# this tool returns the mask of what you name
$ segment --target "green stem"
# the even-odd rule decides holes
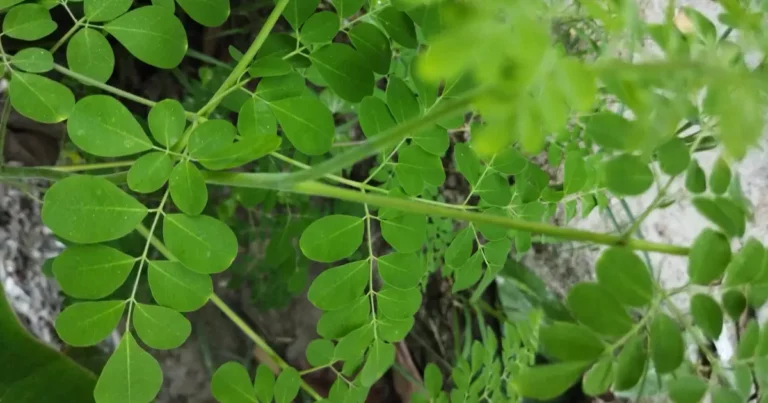
[[[210,64],[228,69],[232,69],[230,65],[219,60],[206,54],[190,48],[188,48],[186,55],[194,59]]]
[[[215,294],[211,294],[209,298],[212,303],[218,308],[248,337],[258,346],[263,349],[278,366],[284,369],[290,367],[268,344],[264,339],[257,334],[254,330]],[[171,251],[144,225],[139,225],[136,229],[138,233],[145,237],[152,246],[165,257],[170,260],[177,260]],[[310,386],[302,380],[301,387],[316,400],[322,400],[322,397]]]
[[[416,202],[411,200],[380,195],[365,194],[312,181],[297,183],[285,190],[317,196],[321,196],[385,207],[393,208],[411,213],[438,216],[477,223],[496,225],[511,229],[546,235],[558,238],[615,246],[622,245],[637,250],[644,250],[676,255],[687,256],[690,248],[675,245],[651,242],[637,239],[624,239],[620,235],[598,233],[570,228],[566,228],[544,223],[535,222],[488,214],[461,210],[453,208]],[[266,187],[259,174],[215,172],[205,172],[207,183],[230,186],[262,188]]]
[[[52,181],[60,180],[70,175],[66,172],[54,171],[47,168],[29,167],[0,166],[0,179],[42,179]]]
[[[75,24],[50,48],[50,53],[55,53],[60,47],[64,45],[64,43],[79,30],[85,20],[85,16],[79,20],[75,20]]]
[[[629,229],[625,231],[623,236],[628,239],[633,236],[636,232],[639,233],[639,229],[644,220],[654,211],[663,200],[669,188],[673,182],[676,176],[671,176],[663,187],[659,191],[654,199],[651,203],[640,216],[633,220],[633,222]]]
[[[278,0],[277,3],[254,40],[248,49],[229,75],[222,84],[219,89],[215,92],[213,98],[200,110],[213,110],[217,104],[214,100],[223,93],[231,88],[240,78],[244,74],[248,68],[268,36],[271,32],[278,19],[287,5],[289,0]]]
[[[2,111],[2,115],[0,115],[0,167],[5,166],[5,160],[4,156],[5,144],[7,132],[7,124],[10,117],[11,111],[11,105],[9,96],[4,96],[4,102]]]
[[[40,169],[48,169],[53,171],[62,172],[74,172],[103,169],[112,168],[128,167],[134,164],[136,160],[132,160],[128,161],[118,161],[98,163],[76,165],[56,166],[40,167]]]
[[[66,76],[70,77],[79,81],[83,84],[95,87],[123,98],[151,107],[157,104],[157,102],[141,97],[93,79],[68,69],[65,67],[55,63],[54,70]],[[185,115],[188,120],[195,120],[197,116],[194,112],[185,111]]]
[[[251,329],[245,321],[241,318],[215,294],[210,295],[210,301],[241,330],[247,336],[258,346],[265,351],[278,366],[283,369],[290,368],[290,365],[285,362],[267,343],[267,342]],[[301,388],[317,401],[319,401],[323,399],[312,387],[301,379]]]

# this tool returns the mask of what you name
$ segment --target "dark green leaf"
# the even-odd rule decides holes
[[[331,148],[335,133],[333,117],[327,107],[314,96],[304,96],[281,100],[270,103],[272,109],[285,134],[297,150],[309,155],[319,155],[325,153]]]
[[[598,396],[608,391],[614,379],[613,368],[613,357],[604,357],[595,364],[588,370],[584,376],[582,387],[584,393],[590,396]]]
[[[306,351],[307,362],[314,367],[320,367],[328,365],[334,362],[334,351],[335,347],[332,342],[324,339],[317,339],[311,341],[308,345]]]
[[[28,72],[35,73],[41,73],[53,70],[54,62],[52,54],[47,50],[39,48],[31,47],[22,50],[13,55],[10,59],[12,65]]]
[[[699,403],[704,396],[707,390],[707,385],[704,380],[697,376],[688,375],[684,375],[674,379],[669,380],[667,384],[670,399],[675,403]]]
[[[359,103],[366,95],[372,95],[374,86],[374,78],[371,70],[363,55],[348,45],[337,43],[332,43],[313,52],[310,58],[320,74],[334,92],[341,98],[350,102]]]
[[[211,390],[212,394],[216,400],[222,403],[258,403],[251,382],[248,372],[240,363],[231,361],[224,364],[217,369],[213,375],[211,381]]]
[[[156,67],[170,69],[179,65],[187,50],[187,40],[186,33],[182,24],[172,13],[168,13],[165,8],[156,6],[145,6],[133,10],[106,24],[103,28],[115,37],[130,53],[141,61]]]
[[[539,337],[541,345],[548,355],[563,361],[587,361],[595,359],[605,352],[606,348],[598,337],[589,330],[584,327],[575,324],[564,322],[556,322],[551,325],[541,328]]]
[[[255,95],[265,101],[276,101],[288,98],[298,97],[304,95],[307,91],[305,79],[297,72],[290,72],[285,75],[266,77],[261,80],[256,90]]]
[[[457,169],[467,180],[472,187],[475,187],[484,169],[480,160],[467,143],[459,143],[454,146],[454,156]]]
[[[128,0],[84,0],[84,9],[85,15],[89,22],[101,22],[113,20],[128,11],[132,4],[132,1]]]
[[[78,243],[95,243],[108,241],[120,238],[134,230],[147,214],[147,208],[106,179],[92,176],[71,176],[54,184],[45,194],[42,213],[43,221],[54,233],[63,238]]]
[[[230,9],[229,0],[177,0],[182,9],[194,20],[202,25],[209,27],[217,27],[221,25],[226,21],[230,14]]]
[[[157,361],[137,344],[130,332],[126,332],[116,350],[107,362],[100,376],[94,392],[94,396],[97,402],[134,403],[140,403],[152,401],[160,390],[163,378],[162,371]]]
[[[661,145],[657,150],[657,157],[661,170],[668,175],[678,175],[686,171],[686,170],[690,165],[691,159],[688,147],[680,138],[675,137]]]
[[[611,247],[602,253],[596,264],[597,279],[600,284],[622,303],[630,306],[641,307],[650,303],[653,296],[653,282],[649,270],[639,257],[630,249],[619,247]]]
[[[176,144],[177,141],[181,139],[183,133],[186,125],[185,112],[183,106],[177,101],[173,99],[166,99],[153,106],[148,115],[148,125],[153,138],[165,147],[169,148]]]
[[[238,114],[237,129],[241,136],[248,137],[255,137],[273,135],[277,134],[277,121],[269,106],[269,104],[262,100],[257,98],[251,98],[243,104]]]
[[[706,176],[703,170],[695,159],[692,159],[687,169],[685,183],[685,187],[689,192],[698,194],[704,192],[706,189]]]
[[[607,188],[618,195],[626,195],[630,196],[639,195],[645,192],[654,183],[654,176],[647,164],[642,161],[639,157],[628,154],[622,154],[609,160],[603,165],[602,172],[605,182]]]
[[[319,3],[319,0],[290,0],[283,12],[284,17],[295,31],[298,31],[302,24],[313,14]]]
[[[303,43],[316,44],[330,42],[336,35],[340,27],[339,18],[335,13],[327,11],[316,13],[309,17],[302,27],[300,37]]]
[[[363,289],[368,285],[370,270],[368,261],[361,260],[326,270],[313,280],[307,295],[308,299],[318,308],[324,310],[332,310],[341,308],[349,305],[360,297],[363,293]]]
[[[151,149],[153,145],[140,125],[126,107],[115,98],[104,95],[93,95],[81,99],[76,105],[67,123],[67,131],[72,142],[84,151],[101,157],[117,157],[131,155]]]
[[[726,269],[726,275],[723,284],[729,287],[751,283],[760,273],[763,268],[765,249],[759,241],[751,236],[744,244],[741,250],[735,255]]]
[[[722,157],[717,159],[711,172],[709,180],[710,186],[710,190],[715,194],[723,194],[727,190],[731,180],[732,173],[729,165]]]
[[[68,118],[75,106],[75,98],[69,88],[55,81],[39,75],[19,72],[13,72],[8,89],[11,104],[19,114],[36,121],[43,123],[58,123]]]
[[[413,21],[404,13],[391,6],[387,6],[380,10],[376,16],[378,21],[390,37],[404,47],[414,49],[418,47],[418,42]]]
[[[746,298],[742,292],[735,289],[725,291],[721,297],[724,310],[729,315],[731,319],[735,321],[739,320],[746,307],[747,303]]]
[[[642,339],[637,335],[627,342],[618,356],[615,374],[614,388],[619,391],[630,389],[637,384],[645,370],[647,355]]]
[[[395,126],[396,123],[389,110],[385,102],[378,98],[373,96],[366,96],[359,105],[358,110],[358,116],[363,133],[368,139]]]
[[[722,229],[727,235],[734,236],[743,236],[745,229],[745,219],[744,212],[732,201],[724,197],[717,197],[713,198],[703,197],[695,197],[692,201],[694,206],[699,213]]]
[[[630,330],[632,326],[632,321],[623,306],[602,285],[591,283],[579,283],[572,287],[567,297],[567,305],[577,320],[600,334],[616,336],[621,336]]]
[[[392,54],[389,40],[383,32],[377,27],[372,24],[361,22],[355,25],[352,29],[348,31],[348,35],[352,43],[357,50],[364,58],[366,62],[374,72],[383,75],[389,73]]]
[[[719,304],[711,297],[705,294],[695,294],[691,299],[691,313],[695,324],[701,329],[703,334],[708,338],[713,340],[717,340],[721,333],[723,326],[723,312]]]
[[[141,193],[151,193],[161,188],[169,178],[173,168],[173,164],[168,154],[160,152],[152,152],[144,155],[137,160],[131,167],[128,172],[127,181],[129,187],[134,191]]]
[[[176,165],[171,172],[169,182],[169,188],[171,197],[175,205],[183,212],[190,215],[198,215],[203,211],[208,200],[208,194],[206,185],[202,174],[194,164],[188,161],[184,161]]]
[[[386,288],[376,293],[377,306],[381,314],[390,319],[401,320],[411,317],[420,309],[422,300],[420,288],[412,288],[407,290],[403,290],[395,288]]]
[[[133,313],[133,324],[140,339],[150,347],[157,349],[173,349],[182,345],[190,335],[191,331],[191,324],[183,315],[172,309],[155,305],[149,305],[136,303]]]
[[[257,368],[254,380],[254,386],[259,402],[271,402],[273,396],[275,380],[275,377],[271,370],[265,364],[260,364]]]
[[[382,236],[396,251],[405,253],[420,251],[427,237],[427,220],[425,216],[412,214],[403,214],[389,219],[380,219],[381,231]]]
[[[584,370],[589,366],[589,362],[578,361],[574,362],[535,366],[524,370],[512,380],[521,396],[542,400],[548,400],[560,395],[576,382],[581,376]]]
[[[396,288],[404,290],[410,289],[417,286],[426,272],[426,266],[415,253],[404,253],[394,252],[378,258],[378,267],[380,276],[384,282]]]
[[[281,76],[289,73],[292,69],[291,64],[278,56],[271,56],[257,60],[252,64],[248,71],[252,77],[268,77]]]
[[[114,330],[121,318],[126,304],[123,300],[116,301],[84,302],[73,304],[60,313],[55,322],[55,327],[59,337],[69,345],[80,347],[94,345],[105,339]]]
[[[679,325],[671,318],[664,314],[657,314],[650,327],[650,339],[651,355],[655,368],[658,373],[666,373],[671,372],[678,368],[682,363],[684,356],[684,342]]]
[[[131,271],[137,259],[110,247],[102,245],[76,245],[66,248],[53,262],[53,272],[63,291],[73,297],[83,299],[98,299],[108,296],[124,283]]]
[[[274,391],[274,398],[276,403],[291,403],[297,395],[300,387],[301,377],[297,371],[291,367],[287,367],[281,372],[277,378]],[[296,2],[301,0],[292,0]]]
[[[414,94],[404,81],[396,77],[390,77],[387,87],[386,94],[387,104],[395,119],[399,123],[403,123],[419,116],[421,112],[419,104]]]
[[[163,236],[166,246],[179,260],[186,267],[199,273],[208,274],[221,272],[230,266],[237,254],[238,246],[237,239],[231,229],[225,224],[220,221],[208,216],[188,216],[181,214],[168,214],[164,217]]]
[[[446,265],[453,267],[459,267],[467,261],[471,255],[474,241],[474,233],[471,227],[466,227],[457,233],[451,243],[446,250],[445,255],[445,259]]]
[[[179,261],[149,261],[148,266],[148,280],[153,298],[160,304],[184,312],[193,311],[203,307],[213,292],[213,288],[210,276],[194,272],[183,266]]]
[[[704,229],[698,236],[692,245],[689,255],[688,275],[692,283],[702,285],[707,285],[721,277],[725,271],[731,259],[731,248],[728,239],[722,234],[716,231],[709,229]]]
[[[16,39],[27,41],[33,41],[43,38],[51,33],[57,28],[57,24],[52,19],[48,9],[41,5],[32,3],[18,5],[10,9],[5,16],[2,27],[3,31],[3,35]]]
[[[365,0],[332,0],[331,3],[333,4],[341,18],[346,18],[351,16],[355,14],[364,4]]]
[[[380,378],[381,378],[392,365],[395,359],[395,347],[391,344],[376,340],[369,349],[367,359],[360,374],[360,380],[362,385],[366,387],[370,387]]]
[[[756,349],[760,340],[760,329],[756,319],[751,319],[747,325],[746,328],[741,335],[736,352],[736,359],[743,360],[751,358],[755,355]]]

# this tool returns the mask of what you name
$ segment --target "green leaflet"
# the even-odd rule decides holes
[[[696,294],[691,297],[690,310],[694,322],[702,331],[704,335],[710,339],[715,340],[719,338],[723,327],[723,311],[719,304],[711,297],[705,294]]]
[[[578,321],[600,334],[615,336],[620,336],[629,331],[632,325],[632,321],[626,311],[616,299],[601,285],[592,283],[579,283],[572,287],[567,297],[567,306]]]
[[[543,400],[554,398],[562,393],[570,386],[575,383],[589,364],[589,362],[577,361],[578,362],[561,363],[557,364],[543,365],[527,368],[523,371],[512,381],[521,395],[527,397]]]
[[[741,336],[737,347],[736,354],[737,359],[747,359],[752,358],[755,354],[756,348],[758,344],[760,336],[760,331],[759,326],[756,320],[752,319],[748,323],[745,330]]]
[[[616,113],[604,111],[606,112],[600,112],[590,117],[586,124],[585,133],[594,141],[603,148],[612,149],[625,150],[634,149],[634,144],[633,133],[635,130],[633,123]]]
[[[395,288],[386,288],[376,293],[377,306],[381,314],[390,319],[399,320],[403,320],[413,316],[418,311],[421,306],[422,301],[421,290],[418,288],[412,288],[407,290],[403,290]]]
[[[75,106],[74,96],[69,88],[55,81],[39,75],[19,72],[13,72],[8,89],[11,104],[21,115],[42,123],[58,123],[68,118]]]
[[[639,257],[630,249],[618,247],[611,247],[602,253],[596,264],[596,270],[598,282],[621,302],[627,305],[641,307],[650,303],[653,296],[653,282],[649,270]]]
[[[751,236],[745,243],[741,250],[735,255],[730,263],[726,268],[726,276],[723,282],[724,286],[731,287],[751,283],[760,273],[763,268],[765,249],[759,241]]]
[[[566,156],[564,174],[565,194],[570,194],[578,192],[586,185],[587,179],[587,175],[586,166],[583,155],[580,151],[569,151]]]
[[[334,351],[335,347],[333,343],[324,339],[316,339],[309,343],[306,349],[307,362],[314,367],[319,367],[329,365],[334,362]]]
[[[286,368],[279,374],[275,383],[274,394],[275,403],[291,403],[297,395],[300,387],[301,378],[298,372],[291,367]],[[292,0],[296,2],[300,0]]]
[[[317,330],[319,335],[325,338],[332,339],[337,339],[343,337],[353,330],[357,329],[370,321],[369,317],[371,312],[370,299],[366,296],[362,296],[349,306],[323,313],[317,325]]]
[[[245,368],[241,364],[231,361],[220,366],[213,375],[211,381],[211,391],[216,400],[222,403],[235,403],[246,402],[259,403],[254,393],[254,388],[251,384],[250,376]],[[260,389],[257,386],[256,390]],[[271,401],[271,398],[266,401]]]
[[[705,191],[707,186],[706,181],[706,176],[703,170],[695,159],[692,159],[687,169],[686,174],[685,185],[686,189],[692,193],[701,193]]]
[[[696,376],[689,375],[685,375],[671,380],[667,384],[669,396],[672,401],[676,403],[698,403],[704,396],[707,390],[707,385],[704,380]]]
[[[372,24],[362,22],[355,25],[348,33],[350,40],[359,53],[363,56],[366,62],[374,72],[382,75],[389,73],[392,56],[392,52],[390,46],[390,42],[386,35],[377,27]]]
[[[308,155],[320,155],[330,150],[334,139],[334,123],[333,118],[328,108],[324,105],[314,96],[303,96],[274,101],[269,104],[274,114],[281,126],[285,134],[296,149]]]
[[[258,98],[254,97],[245,102],[238,113],[237,128],[241,136],[248,137],[255,137],[273,135],[277,135],[277,121],[268,103]]]
[[[490,164],[491,168],[505,175],[516,175],[521,173],[528,165],[528,160],[516,149],[511,147],[507,147],[493,156],[493,160]]]
[[[682,363],[684,356],[684,341],[678,324],[671,318],[664,314],[657,314],[650,326],[650,339],[651,355],[655,368],[658,373],[668,373],[678,368]]]
[[[139,158],[131,167],[128,172],[127,180],[129,188],[140,193],[151,193],[161,188],[168,180],[173,169],[173,164],[168,154],[160,152],[150,152]]]
[[[257,368],[254,382],[254,386],[256,393],[256,395],[260,402],[268,402],[272,400],[274,389],[275,377],[271,370],[267,366],[260,364]]]
[[[30,73],[43,73],[52,70],[54,65],[53,55],[47,50],[33,47],[24,49],[16,53],[9,59],[12,65]]]
[[[595,359],[605,352],[606,348],[602,342],[594,333],[582,326],[564,322],[555,322],[552,325],[540,328],[540,342],[544,350],[550,355],[560,360],[567,361],[586,361]]]
[[[698,236],[691,247],[691,251],[689,255],[688,271],[688,275],[692,283],[702,285],[707,285],[719,278],[723,275],[731,259],[731,248],[728,239],[722,234],[710,229],[704,229]]]
[[[106,179],[89,176],[71,176],[54,184],[45,194],[42,213],[43,222],[58,236],[77,243],[95,243],[108,241],[120,238],[134,230],[147,214],[147,208]]]
[[[379,378],[381,378],[392,365],[395,359],[395,347],[391,344],[376,340],[373,342],[368,352],[367,359],[360,374],[360,379],[363,386],[368,387],[372,386]]]
[[[612,357],[604,357],[595,364],[585,374],[583,382],[583,387],[584,393],[590,396],[598,396],[608,391],[614,379],[613,367],[614,367]]]
[[[334,353],[335,357],[345,361],[350,361],[358,359],[362,356],[374,340],[374,331],[372,323],[368,323],[361,327],[352,331],[348,334],[339,340]]]
[[[114,330],[122,316],[127,301],[116,301],[81,302],[73,304],[60,313],[55,322],[55,327],[59,337],[69,345],[81,347],[94,345],[103,340]]]
[[[111,46],[102,33],[90,28],[83,28],[76,33],[69,41],[66,52],[67,62],[71,70],[100,82],[105,83],[109,80],[114,70],[115,62],[115,57]]]
[[[187,47],[187,40],[186,33],[182,24],[173,14],[167,12],[165,8],[157,6],[147,6],[134,9],[104,25],[104,29],[116,38],[133,55],[141,61],[156,67],[168,69],[178,66],[186,53]]]
[[[416,36],[415,27],[412,20],[404,13],[391,6],[387,6],[376,15],[377,20],[391,38],[404,47],[415,49],[418,45],[418,41]]]
[[[453,272],[455,280],[452,289],[454,293],[471,287],[482,277],[482,269],[483,255],[480,251],[473,255],[465,262],[460,266],[454,268]]]
[[[304,24],[301,29],[300,37],[302,42],[310,44],[317,44],[329,42],[335,37],[340,28],[339,17],[333,12],[324,11],[313,14]]]
[[[724,194],[730,184],[732,173],[729,165],[722,157],[717,159],[710,175],[709,181],[710,185],[710,190],[715,194]]]
[[[280,137],[273,135],[264,135],[256,137],[246,138],[240,141],[230,144],[219,150],[212,152],[198,158],[197,161],[206,168],[212,170],[223,170],[238,167],[260,158],[278,149],[281,143]]]
[[[181,138],[186,126],[186,120],[183,106],[177,101],[173,99],[166,99],[153,106],[148,115],[148,125],[153,138],[159,143],[167,148],[174,146]]]
[[[481,174],[481,176],[477,184],[473,189],[475,194],[479,195],[482,200],[487,203],[494,206],[506,207],[510,202],[512,198],[512,193],[507,178],[497,172],[486,171],[484,175]]]
[[[396,77],[390,77],[387,87],[386,93],[387,105],[398,123],[402,123],[415,118],[421,114],[420,106],[414,94],[404,81]]]
[[[350,102],[359,103],[365,96],[372,95],[374,86],[374,79],[372,71],[362,55],[350,46],[338,43],[332,43],[312,52],[310,58],[320,74],[334,92],[341,98]]]
[[[382,132],[384,132],[397,125],[389,110],[386,103],[377,97],[371,96],[365,96],[362,100],[358,108],[358,116],[363,133],[368,139]]]
[[[228,18],[230,14],[230,9],[229,0],[177,0],[181,8],[195,21],[207,27],[216,27],[222,25]]]
[[[313,280],[307,295],[308,299],[318,308],[324,310],[332,310],[344,307],[349,305],[361,296],[364,288],[368,285],[370,269],[369,268],[369,262],[361,260],[326,270]]]
[[[175,205],[183,212],[190,215],[198,215],[203,211],[208,200],[208,194],[206,185],[202,174],[194,164],[188,161],[184,161],[176,165],[170,174],[169,185],[170,194]]]
[[[450,145],[449,133],[443,128],[437,125],[434,125],[429,128],[418,133],[413,136],[413,141],[425,151],[436,156],[442,157],[448,149]]]
[[[123,336],[119,345],[107,362],[99,378],[94,391],[94,396],[97,402],[134,403],[142,403],[153,400],[159,391],[162,384],[163,376],[161,368],[157,361],[137,344],[130,332],[126,332]]]
[[[746,298],[741,291],[734,289],[729,289],[721,297],[723,308],[730,318],[735,321],[739,320],[746,308],[747,304]]]
[[[301,96],[307,94],[307,90],[304,77],[297,72],[293,71],[284,75],[267,77],[263,78],[259,83],[255,92],[255,95],[265,101],[274,101]]]
[[[160,304],[182,312],[194,311],[202,307],[213,293],[213,285],[209,275],[194,272],[183,266],[179,261],[149,261],[148,266],[148,282],[154,299]]]
[[[200,158],[215,154],[220,152],[232,144],[236,136],[237,130],[230,122],[220,119],[211,119],[201,124],[191,133],[188,145],[188,150],[190,155],[195,158]]]
[[[401,320],[390,319],[385,317],[377,318],[378,322],[377,328],[381,339],[392,343],[404,340],[406,336],[413,327],[415,322],[414,317],[409,317],[405,319]]]
[[[609,190],[619,195],[626,195],[630,196],[643,194],[653,183],[654,179],[653,174],[647,164],[642,161],[636,156],[628,154],[622,154],[607,161],[602,168],[602,173],[605,183]]]
[[[427,238],[427,221],[426,216],[410,214],[399,214],[397,216],[385,219],[380,217],[381,235],[396,251],[405,253],[420,251]]]
[[[290,0],[283,12],[283,16],[289,23],[294,30],[298,31],[301,26],[313,13],[319,4],[319,0]]]
[[[445,252],[445,264],[451,267],[458,267],[465,263],[470,257],[472,252],[472,248],[475,239],[472,227],[466,227],[457,233]]]
[[[83,299],[98,299],[108,296],[124,283],[131,271],[137,259],[110,247],[102,245],[76,245],[66,248],[53,262],[53,272],[63,291],[73,297]]]
[[[21,4],[14,7],[8,11],[3,20],[3,34],[12,38],[27,41],[34,41],[45,37],[51,33],[57,28],[57,24],[53,21],[49,12],[46,8],[38,4]]]
[[[166,246],[179,260],[184,266],[198,273],[209,274],[221,272],[230,266],[237,254],[238,244],[235,235],[229,227],[220,221],[208,216],[188,216],[181,214],[167,214],[164,219],[163,230],[163,236]]]
[[[268,77],[281,76],[289,73],[292,69],[291,64],[278,56],[269,56],[271,57],[262,58],[255,61],[251,66],[248,71],[252,77]]]
[[[416,253],[403,253],[395,252],[383,256],[377,259],[379,274],[384,282],[396,288],[403,290],[407,290],[417,286],[426,272],[426,267]]]
[[[702,215],[722,229],[726,234],[734,237],[743,235],[745,230],[745,224],[746,218],[742,209],[731,200],[724,197],[707,198],[709,197],[694,197],[693,204],[697,211]]]
[[[663,172],[669,175],[678,175],[686,171],[690,164],[691,158],[689,150],[683,141],[679,137],[675,137],[663,144],[657,149],[657,159]]]
[[[84,12],[89,22],[101,22],[113,20],[128,11],[132,4],[132,1],[126,0],[84,0]]]
[[[638,336],[634,336],[627,342],[617,357],[617,363],[615,373],[614,389],[621,391],[629,389],[636,385],[644,372],[646,364],[647,356],[645,349],[643,340]]]
[[[70,139],[82,150],[95,155],[105,157],[117,157],[130,155],[151,149],[153,145],[142,128],[127,108],[115,98],[102,95],[92,95],[82,99],[75,105],[74,110],[67,123],[67,129]]]
[[[445,175],[440,158],[428,153],[419,147],[414,145],[409,145],[400,148],[398,155],[398,160],[395,169],[396,178],[407,194],[412,195],[417,195],[421,193],[425,185],[441,186],[445,179]]]
[[[364,220],[358,217],[343,215],[330,215],[315,221],[302,233],[299,244],[304,255],[313,260],[321,262],[333,262],[348,257],[357,250],[362,242],[364,227]]]
[[[191,324],[186,318],[175,310],[159,306],[136,303],[133,313],[133,324],[140,339],[149,346],[156,349],[172,349],[181,346],[189,336],[191,332]]]
[[[345,18],[349,17],[356,13],[364,5],[364,0],[332,0],[331,2],[336,9],[340,17]]]
[[[468,144],[464,143],[455,144],[454,151],[454,156],[457,169],[467,180],[472,187],[475,187],[484,169],[480,160]]]

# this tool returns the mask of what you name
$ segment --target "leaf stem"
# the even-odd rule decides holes
[[[54,166],[48,166],[38,167],[41,169],[49,169],[53,171],[62,172],[76,172],[83,171],[104,169],[111,168],[128,167],[134,164],[136,160],[131,160],[129,161],[116,161],[99,163],[87,164],[74,165]]]
[[[251,329],[243,319],[241,318],[215,294],[210,295],[210,301],[241,330],[245,334],[259,347],[263,349],[278,366],[283,369],[291,367],[267,344],[267,342]],[[319,401],[323,399],[312,387],[301,379],[301,388],[317,401]]]
[[[75,23],[50,49],[50,53],[54,53],[69,40],[71,36],[72,36],[79,30],[85,20],[85,16],[79,20],[74,19],[75,17],[70,12],[70,16],[72,17]]]
[[[332,186],[312,181],[297,183],[288,188],[278,187],[284,190],[311,195],[328,197],[378,206],[393,208],[411,213],[431,215],[478,223],[492,224],[511,229],[546,235],[558,238],[612,246],[624,246],[637,250],[643,250],[685,256],[689,254],[689,247],[653,242],[636,239],[623,239],[621,235],[599,233],[570,228],[561,227],[554,225],[517,219],[489,214],[461,210],[453,208],[416,202],[411,200],[381,195],[363,194],[359,192]],[[204,174],[208,183],[228,186],[262,188],[276,188],[269,183],[262,180],[262,174],[246,173],[206,172]]]
[[[290,367],[268,344],[264,339],[260,336],[224,302],[214,293],[210,295],[209,300],[226,316],[250,339],[259,347],[265,351],[268,355],[279,367],[284,369]],[[165,257],[170,260],[177,260],[171,251],[166,247],[162,241],[154,235],[152,231],[145,226],[140,224],[136,229],[138,233],[145,237],[152,246]],[[309,385],[302,380],[301,387],[317,401],[322,400],[322,397]]]
[[[2,113],[0,116],[0,167],[3,167],[5,164],[4,152],[5,148],[5,144],[7,132],[7,124],[10,117],[12,107],[11,109],[10,97],[6,95],[4,98]]]
[[[91,78],[75,72],[65,67],[58,64],[54,64],[54,70],[64,75],[79,81],[83,84],[95,87],[123,98],[145,105],[152,108],[157,102],[138,96],[109,85],[98,81]],[[188,120],[194,120],[198,117],[194,112],[185,111],[185,115]]]

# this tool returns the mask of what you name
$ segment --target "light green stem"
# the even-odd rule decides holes
[[[98,163],[89,164],[73,165],[58,166],[40,167],[40,169],[49,169],[53,171],[64,172],[74,172],[103,169],[112,168],[128,167],[134,164],[136,160],[131,160],[129,161],[118,161]]]
[[[465,221],[495,225],[511,229],[546,235],[558,238],[614,246],[625,246],[633,249],[657,252],[668,254],[686,256],[689,252],[689,247],[652,242],[636,239],[625,239],[619,235],[598,233],[501,216],[461,210],[437,205],[431,205],[406,199],[380,195],[364,194],[360,192],[336,187],[312,181],[297,183],[288,188],[279,187],[284,190],[316,196],[321,196],[385,207],[393,208],[411,213],[445,217]],[[215,172],[205,172],[207,183],[220,185],[240,187],[268,188],[258,174]]]
[[[79,20],[75,20],[75,24],[50,48],[50,53],[55,53],[60,47],[64,45],[64,43],[79,30],[85,20],[85,16]]]

